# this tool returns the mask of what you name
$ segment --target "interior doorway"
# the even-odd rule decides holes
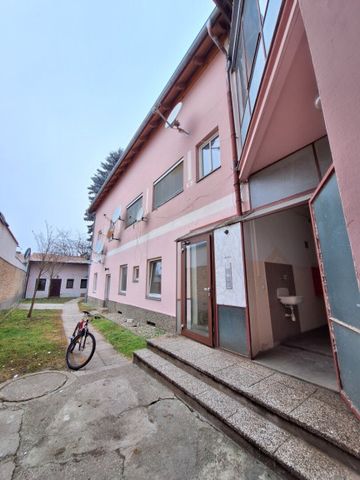
[[[245,222],[244,227],[245,238],[250,321],[252,334],[252,351],[256,361],[262,364],[291,375],[334,390],[338,389],[320,274],[312,228],[310,212],[307,203],[289,208]]]

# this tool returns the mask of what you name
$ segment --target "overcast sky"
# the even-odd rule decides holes
[[[5,216],[22,249],[36,248],[32,231],[43,231],[46,219],[52,226],[86,234],[86,225],[82,217],[88,205],[87,190],[91,176],[109,152],[126,146],[215,6],[211,0],[54,0],[0,0],[0,210]]]

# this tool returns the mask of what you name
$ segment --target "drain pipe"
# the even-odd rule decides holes
[[[211,39],[220,51],[225,55],[227,62],[226,73],[227,71],[227,97],[229,116],[231,135],[231,147],[233,162],[233,184],[235,192],[236,206],[236,215],[240,216],[242,213],[241,203],[240,188],[240,182],[238,172],[237,147],[236,141],[236,137],[233,106],[231,93],[230,70],[230,60],[227,51],[216,36],[212,33],[211,28],[211,23],[210,18],[207,23],[207,28],[208,34]]]

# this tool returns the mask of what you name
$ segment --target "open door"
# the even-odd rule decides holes
[[[181,320],[182,334],[207,345],[213,346],[213,299],[212,276],[212,251],[211,236],[206,234],[181,243],[182,251],[182,293]]]
[[[311,199],[310,206],[323,282],[330,332],[332,339],[333,351],[342,395],[355,413],[360,417],[360,378],[359,374],[360,356],[360,294],[348,235],[335,173],[333,168],[331,169]]]

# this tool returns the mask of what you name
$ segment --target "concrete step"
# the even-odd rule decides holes
[[[206,382],[247,399],[253,404],[275,416],[278,422],[285,421],[286,425],[298,427],[312,439],[324,448],[334,446],[336,455],[344,455],[344,461],[360,469],[360,422],[349,410],[340,398],[339,394],[257,364],[249,359],[223,351],[213,349],[181,336],[155,338],[148,341],[148,348]]]
[[[326,480],[354,480],[360,477],[355,471],[294,433],[278,425],[255,410],[248,405],[212,386],[187,372],[149,349],[143,349],[134,353],[134,362],[139,366],[166,384],[181,398],[187,403],[209,419],[213,423],[241,445],[250,446],[254,454],[288,478],[296,478],[304,480],[323,480],[326,476]]]

